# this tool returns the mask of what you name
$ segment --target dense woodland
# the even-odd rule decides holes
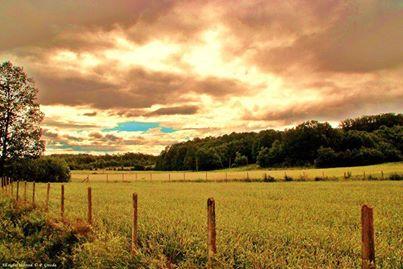
[[[75,170],[82,170],[107,169],[117,169],[124,170],[122,169],[141,170],[148,170],[153,168],[155,164],[157,158],[156,156],[139,153],[126,153],[124,154],[110,154],[102,155],[80,154],[55,154],[50,156],[51,158],[64,160],[68,165],[70,169]]]
[[[217,137],[197,138],[193,140],[168,146],[159,156],[156,162],[155,170],[208,170],[225,168],[257,163],[260,167],[279,167],[302,166],[331,167],[342,166],[365,165],[402,160],[403,144],[403,114],[388,113],[345,120],[341,122],[338,128],[333,128],[328,122],[308,121],[293,128],[281,131],[271,129],[258,132],[234,133]]]

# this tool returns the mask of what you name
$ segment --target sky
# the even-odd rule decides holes
[[[76,1],[34,0],[0,0],[0,62],[8,60],[22,67],[33,78],[39,90],[38,100],[45,115],[42,125],[47,154],[60,153],[89,153],[96,154],[134,152],[158,154],[168,145],[197,137],[216,136],[232,132],[257,131],[269,128],[280,129],[289,128],[306,120],[328,121],[336,126],[337,122],[345,118],[388,112],[403,112],[403,1],[381,0],[344,1],[328,0],[268,0],[264,1],[244,0],[218,1],[84,0]]]

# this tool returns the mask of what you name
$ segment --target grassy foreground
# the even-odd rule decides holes
[[[403,174],[403,162],[387,163],[376,165],[352,167],[324,168],[325,169],[307,168],[271,169],[259,169],[256,165],[252,165],[244,167],[204,172],[182,171],[121,171],[99,170],[95,171],[83,170],[78,170],[72,171],[72,180],[80,182],[89,177],[90,181],[139,181],[143,180],[178,181],[206,180],[215,181],[235,180],[256,179],[263,179],[265,174],[278,180],[283,179],[285,175],[291,177],[295,180],[313,180],[317,177],[321,177],[335,179],[343,179],[346,173],[351,172],[349,179],[362,179],[365,173],[365,177],[375,177],[381,179],[383,174],[384,178],[395,173]]]
[[[66,216],[71,219],[86,217],[86,188],[90,185],[93,189],[93,197],[96,239],[81,246],[78,258],[80,266],[84,268],[136,267],[143,268],[167,268],[168,264],[180,268],[205,268],[207,260],[206,233],[206,201],[208,197],[214,197],[216,201],[217,231],[217,245],[216,268],[360,268],[360,206],[365,203],[374,207],[376,251],[376,260],[378,268],[401,268],[403,264],[403,191],[403,181],[340,181],[338,182],[308,182],[242,183],[237,182],[219,183],[138,182],[126,183],[109,183],[97,182],[86,184],[76,182],[65,184],[66,205]],[[131,208],[131,195],[135,191],[139,196],[139,236],[140,251],[136,257],[130,256]],[[60,184],[52,184],[50,216],[57,217],[60,211]],[[37,184],[37,201],[40,205],[45,200],[46,184]],[[31,197],[30,186],[27,197]]]

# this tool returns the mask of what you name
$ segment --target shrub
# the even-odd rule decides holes
[[[293,178],[289,176],[285,175],[284,180],[287,181],[293,181]]]
[[[275,178],[269,175],[265,174],[263,180],[265,182],[275,182],[276,181]]]
[[[378,178],[377,177],[373,175],[369,175],[367,179],[370,180],[378,180]]]
[[[389,177],[390,180],[403,180],[403,175],[402,175],[395,173],[393,175],[392,173]]]

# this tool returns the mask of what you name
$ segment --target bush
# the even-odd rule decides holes
[[[287,181],[293,181],[293,178],[289,176],[285,175],[284,180]]]
[[[389,177],[390,180],[403,180],[403,175],[402,175],[395,173],[393,175],[392,173]]]
[[[43,157],[45,158],[33,159],[27,159],[16,161],[12,164],[9,170],[9,176],[15,179],[20,180],[40,182],[68,182],[70,179],[70,170],[65,161],[58,159]]]
[[[265,174],[263,180],[265,182],[275,182],[276,181],[275,178],[269,175]]]

